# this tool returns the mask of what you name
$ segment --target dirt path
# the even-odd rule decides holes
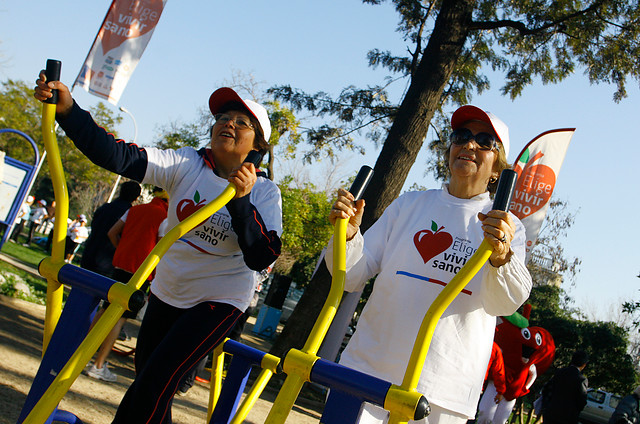
[[[15,424],[40,362],[44,312],[45,307],[0,295],[0,424]],[[121,398],[134,376],[132,357],[111,354],[109,360],[113,369],[120,377],[116,383],[108,383],[92,379],[84,375],[79,376],[59,405],[60,409],[72,412],[86,424],[109,424]],[[207,386],[198,383],[183,397],[175,397],[173,409],[173,423],[178,424],[205,424],[209,391]],[[315,424],[319,422],[321,405],[303,400],[294,408],[286,423],[307,424]],[[275,396],[272,392],[266,391],[253,409],[245,422],[253,424],[262,423],[266,417]],[[264,342],[247,335],[245,342],[258,345]],[[123,345],[124,348],[133,347],[136,341],[132,338]],[[135,325],[128,323],[130,334],[135,334]]]

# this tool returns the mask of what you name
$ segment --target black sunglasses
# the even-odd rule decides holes
[[[478,145],[480,150],[490,150],[497,149],[497,144],[496,137],[493,135],[485,132],[481,132],[474,135],[469,129],[465,128],[458,128],[451,133],[450,138],[450,143],[458,145],[463,145],[467,143],[471,140],[475,140],[476,144]]]

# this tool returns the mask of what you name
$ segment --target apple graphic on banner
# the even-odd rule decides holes
[[[533,164],[545,155],[541,152],[537,152],[526,164],[522,170],[516,169],[519,175],[512,200],[511,212],[515,214],[520,220],[533,214],[548,204],[554,189],[556,181],[556,175],[553,169],[546,165],[538,163]]]
[[[438,228],[437,224],[432,220],[431,226],[431,230],[419,230],[414,236],[414,243],[425,264],[431,259],[444,251],[451,246],[453,239],[449,233],[441,231],[444,227]]]
[[[110,51],[118,47],[128,39],[136,38],[154,30],[163,10],[164,4],[163,0],[149,0],[143,3],[142,2],[132,7],[132,2],[113,2],[103,25],[98,35],[101,41],[104,56]]]
[[[196,191],[193,199],[184,199],[179,202],[176,208],[176,214],[179,220],[179,221],[183,221],[195,212],[206,205],[206,199],[202,199],[200,202],[200,196],[198,191]],[[206,219],[199,224],[205,223]]]

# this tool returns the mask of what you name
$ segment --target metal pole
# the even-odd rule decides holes
[[[122,106],[121,107],[120,105],[119,110],[125,113],[130,116],[133,122],[134,128],[134,136],[132,141],[134,144],[137,138],[137,124],[135,119],[132,113]],[[121,176],[119,175],[118,175],[109,197],[107,201],[107,203],[111,202],[115,194],[117,188],[121,180]]]

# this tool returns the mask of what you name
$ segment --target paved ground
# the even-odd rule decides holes
[[[45,307],[0,295],[0,424],[15,424],[40,362],[44,312]],[[112,354],[109,358],[114,370],[119,376],[117,383],[109,383],[98,381],[82,375],[75,381],[70,390],[60,403],[60,408],[74,413],[87,424],[109,424],[122,395],[134,377],[132,357]],[[173,421],[177,424],[190,424],[205,423],[209,391],[207,385],[197,383],[185,396],[175,398],[173,410]],[[312,402],[301,399],[294,408],[286,423],[307,424],[315,424],[319,422],[321,406],[319,402]],[[275,391],[267,389],[247,418],[246,423],[256,424],[264,422],[275,396]],[[244,343],[268,350],[269,342],[250,334],[253,320],[248,322],[244,337]],[[135,346],[135,337],[128,341],[119,345],[124,349]],[[132,324],[126,324],[130,334],[135,334],[136,326]]]

